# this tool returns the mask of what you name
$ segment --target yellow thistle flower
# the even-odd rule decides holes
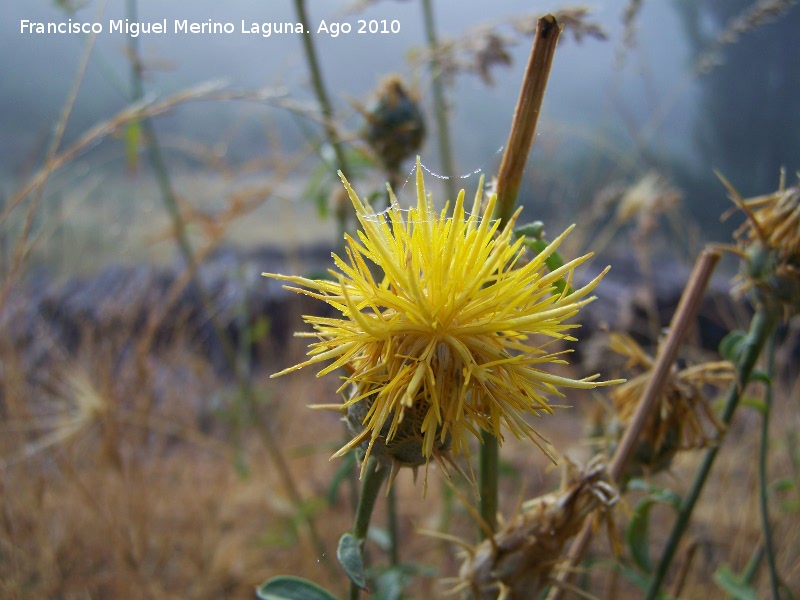
[[[528,263],[523,260],[523,238],[513,240],[512,230],[516,215],[503,227],[491,217],[497,198],[493,195],[482,210],[482,180],[469,213],[464,210],[464,191],[459,194],[450,217],[447,206],[437,215],[426,192],[419,160],[416,169],[417,205],[406,212],[400,208],[390,188],[391,208],[378,214],[358,196],[340,172],[362,228],[356,239],[346,234],[346,259],[333,254],[337,271],[331,269],[332,281],[272,274],[263,275],[292,283],[286,289],[322,300],[340,312],[343,318],[303,317],[316,331],[302,335],[313,337],[307,360],[272,376],[277,376],[330,360],[318,377],[346,366],[347,373],[339,392],[351,391],[339,409],[348,413],[348,420],[362,427],[336,457],[364,443],[367,453],[396,439],[419,439],[417,458],[404,459],[412,467],[451,450],[468,455],[468,437],[486,430],[502,441],[501,424],[518,438],[528,437],[546,452],[539,435],[523,416],[554,412],[546,396],[562,396],[559,387],[587,389],[616,382],[598,382],[595,376],[576,380],[550,373],[542,367],[565,362],[563,352],[550,352],[545,347],[551,339],[575,341],[567,332],[578,325],[564,322],[594,298],[589,295],[606,272],[569,294],[556,292],[555,284],[563,278],[571,282],[574,269],[591,255],[583,256],[548,274],[544,263],[567,235],[568,229]],[[411,436],[403,427],[414,426]]]

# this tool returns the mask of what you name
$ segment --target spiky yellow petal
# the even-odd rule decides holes
[[[341,313],[341,318],[304,317],[313,326],[317,340],[309,346],[308,360],[275,375],[332,360],[319,374],[347,365],[344,387],[353,389],[342,409],[365,403],[357,415],[364,433],[359,433],[345,448],[369,441],[369,449],[379,438],[389,443],[402,430],[405,413],[412,411],[426,461],[451,444],[454,452],[468,453],[468,439],[486,429],[502,441],[501,425],[517,437],[528,437],[538,444],[538,434],[522,416],[554,412],[546,397],[562,395],[559,387],[588,389],[615,382],[596,381],[594,377],[576,380],[543,371],[547,364],[564,363],[563,353],[545,350],[548,340],[575,340],[567,333],[577,326],[566,322],[587,303],[604,273],[571,293],[558,293],[555,284],[563,278],[571,281],[575,269],[591,255],[581,256],[549,274],[544,263],[569,233],[569,228],[538,255],[526,262],[523,239],[513,240],[512,229],[516,216],[502,227],[491,216],[497,197],[490,197],[483,208],[482,181],[469,214],[464,209],[464,191],[460,193],[451,212],[447,207],[437,215],[425,190],[422,170],[417,162],[417,205],[404,212],[390,190],[391,208],[379,214],[359,198],[345,177],[341,176],[361,226],[356,239],[346,235],[346,258],[334,255],[336,281],[312,280],[303,277],[265,274],[295,284],[286,288],[324,301]]]

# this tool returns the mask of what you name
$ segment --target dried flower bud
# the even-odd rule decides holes
[[[745,257],[744,269],[740,275],[736,291],[740,293],[757,289],[762,296],[782,305],[787,318],[800,312],[800,184],[786,189],[782,175],[778,192],[743,200],[730,183],[722,178],[734,203],[747,216],[747,220],[733,233]]]
[[[708,404],[703,386],[723,387],[734,381],[734,367],[729,361],[715,361],[672,370],[660,392],[659,408],[652,413],[638,440],[638,444],[625,474],[625,480],[645,474],[653,474],[668,468],[676,454],[682,450],[707,446],[708,442],[708,430],[718,431],[722,429]],[[615,418],[606,432],[613,441],[611,447],[622,437],[632,419],[651,376],[654,360],[627,334],[612,333],[610,337],[609,346],[611,350],[628,358],[627,368],[645,370],[609,392],[614,405]]]
[[[421,147],[425,136],[425,125],[423,115],[416,99],[406,89],[401,79],[395,75],[390,75],[381,82],[377,94],[377,101],[370,111],[363,113],[367,120],[366,139],[388,171],[392,172],[397,171],[402,161],[411,156]]]
[[[559,490],[523,503],[521,512],[491,538],[474,547],[464,544],[467,552],[459,574],[459,581],[454,591],[470,591],[473,598],[484,600],[518,600],[532,598],[553,581],[551,575],[566,543],[580,530],[585,520],[598,508],[610,519],[609,509],[618,501],[618,494],[607,473],[605,465],[595,461],[582,470],[570,461],[567,466],[566,475]]]

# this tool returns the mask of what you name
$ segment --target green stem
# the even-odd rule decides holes
[[[730,423],[745,387],[749,381],[755,364],[769,337],[774,330],[777,320],[774,312],[760,303],[751,322],[750,329],[737,365],[738,381],[732,383],[728,391],[720,421],[726,426]],[[651,580],[646,597],[647,600],[655,600],[687,526],[695,505],[701,493],[723,440],[717,440],[706,452],[688,494],[683,500],[677,517],[656,570]]]
[[[442,499],[440,509],[441,511],[437,531],[444,533],[449,531],[452,520],[453,510],[455,499],[455,495],[452,488],[448,484],[443,478],[440,483],[440,487]]]
[[[397,566],[399,563],[399,534],[397,516],[397,501],[395,489],[393,485],[389,490],[387,496],[387,516],[389,540],[390,544],[389,550],[390,566]]]
[[[480,505],[480,514],[485,523],[492,532],[496,531],[497,525],[498,499],[498,485],[499,445],[497,438],[490,432],[484,430],[481,432],[480,465],[479,475]],[[485,537],[485,530],[480,528],[481,536]]]
[[[449,129],[447,104],[445,97],[441,66],[438,59],[438,45],[432,4],[431,0],[422,0],[426,38],[431,55],[430,66],[432,80],[431,85],[434,103],[435,118],[437,127],[438,144],[442,169],[448,177],[445,181],[448,197],[451,202],[455,200],[457,193],[455,181],[455,171],[452,154],[452,147]]]
[[[313,40],[313,35],[307,34],[302,36],[304,50],[307,64],[311,75],[313,88],[323,116],[323,126],[326,138],[333,150],[337,164],[335,170],[340,170],[345,176],[352,183],[350,170],[342,144],[335,126],[333,110],[323,80]],[[350,213],[348,209],[349,203],[344,202],[341,206],[335,207],[339,231],[339,239],[343,241],[344,235],[348,228],[347,221]],[[312,31],[305,8],[305,0],[295,0],[294,4],[298,19],[303,25],[305,31]]]
[[[741,574],[741,580],[746,584],[750,584],[760,564],[764,554],[764,546],[759,545],[754,552]]]
[[[551,14],[539,19],[537,31],[521,88],[506,148],[498,176],[497,186],[498,202],[494,216],[505,224],[511,219],[527,159],[530,151],[557,42],[561,29],[556,20]],[[482,431],[482,444],[480,450],[480,502],[481,517],[492,532],[497,529],[499,444],[492,432]],[[481,527],[481,536],[486,534]]]
[[[768,380],[764,398],[758,467],[759,471],[759,496],[760,512],[764,537],[764,544],[770,580],[770,584],[773,600],[779,600],[779,580],[774,549],[772,531],[769,518],[767,474],[767,461],[769,441],[769,425],[773,393],[772,378],[774,374],[774,366],[776,346],[776,338],[774,330],[768,341],[766,351],[766,369]]]
[[[366,540],[371,519],[379,491],[390,470],[375,457],[369,457],[363,478],[361,492],[354,522],[353,535],[360,544],[363,558],[363,550]],[[351,580],[349,591],[349,600],[358,600],[361,589]]]

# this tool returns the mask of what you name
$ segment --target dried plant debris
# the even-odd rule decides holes
[[[493,25],[483,24],[466,32],[459,38],[441,41],[433,51],[429,49],[412,52],[412,61],[418,65],[427,64],[435,65],[439,76],[450,81],[456,73],[475,73],[488,85],[495,83],[491,71],[497,66],[511,66],[513,57],[509,48],[520,43],[520,36],[527,37],[535,34],[540,14],[520,15]],[[590,10],[586,7],[563,8],[553,13],[558,23],[580,44],[587,37],[605,41],[608,37],[602,26],[590,19]],[[513,33],[504,33],[504,28],[510,27]]]
[[[584,6],[563,8],[553,13],[557,21],[567,33],[571,34],[575,41],[580,43],[586,38],[592,38],[603,41],[608,39],[607,34],[601,25],[590,20],[590,9]],[[513,21],[514,28],[520,33],[527,36],[531,36],[535,34],[539,16],[529,15]]]
[[[694,67],[695,72],[700,75],[706,74],[724,62],[721,55],[722,50],[727,46],[737,43],[741,36],[778,19],[784,16],[792,6],[796,4],[796,0],[760,0],[729,21],[726,27],[716,38],[708,49],[697,60]]]
[[[623,39],[624,47],[630,49],[635,48],[637,43],[635,22],[639,15],[643,4],[643,0],[629,0],[623,12],[623,24],[624,30]]]
[[[735,379],[735,369],[729,361],[713,361],[700,364],[681,367],[675,366],[662,388],[658,402],[658,411],[654,411],[643,431],[630,465],[625,474],[627,478],[656,473],[668,468],[677,452],[682,450],[707,447],[723,429],[710,406],[708,394],[709,390],[724,388]],[[609,338],[609,349],[628,359],[624,368],[630,375],[628,381],[612,390],[610,395],[614,408],[614,418],[610,424],[599,428],[605,431],[605,444],[612,450],[631,422],[652,374],[655,359],[647,353],[628,334],[612,333]]]
[[[513,38],[500,34],[492,29],[488,29],[472,39],[468,49],[473,58],[471,68],[475,72],[481,77],[482,81],[488,85],[493,85],[494,81],[490,70],[496,65],[511,66],[512,58],[507,48],[517,43]]]
[[[567,542],[579,532],[587,518],[595,517],[606,522],[614,547],[613,528],[613,508],[619,496],[607,473],[605,464],[597,458],[582,468],[568,460],[560,490],[525,501],[515,516],[491,537],[476,546],[452,537],[464,549],[464,559],[457,579],[444,582],[455,583],[452,593],[466,593],[468,597],[483,600],[517,600],[532,598],[554,582],[553,572],[557,569],[562,552]]]
[[[615,219],[618,224],[628,223],[635,220],[637,224],[637,230],[644,234],[651,232],[655,228],[657,216],[668,212],[678,205],[682,197],[681,192],[669,184],[666,178],[655,172],[648,172],[622,193],[616,208]]]
[[[746,267],[738,277],[738,281],[734,289],[734,295],[738,296],[750,290],[759,290],[764,298],[768,297],[781,304],[787,319],[800,311],[800,184],[786,188],[784,175],[782,173],[778,191],[772,193],[744,200],[729,182],[720,176],[728,189],[731,200],[747,216],[744,222],[733,234],[743,255],[747,258]]]

